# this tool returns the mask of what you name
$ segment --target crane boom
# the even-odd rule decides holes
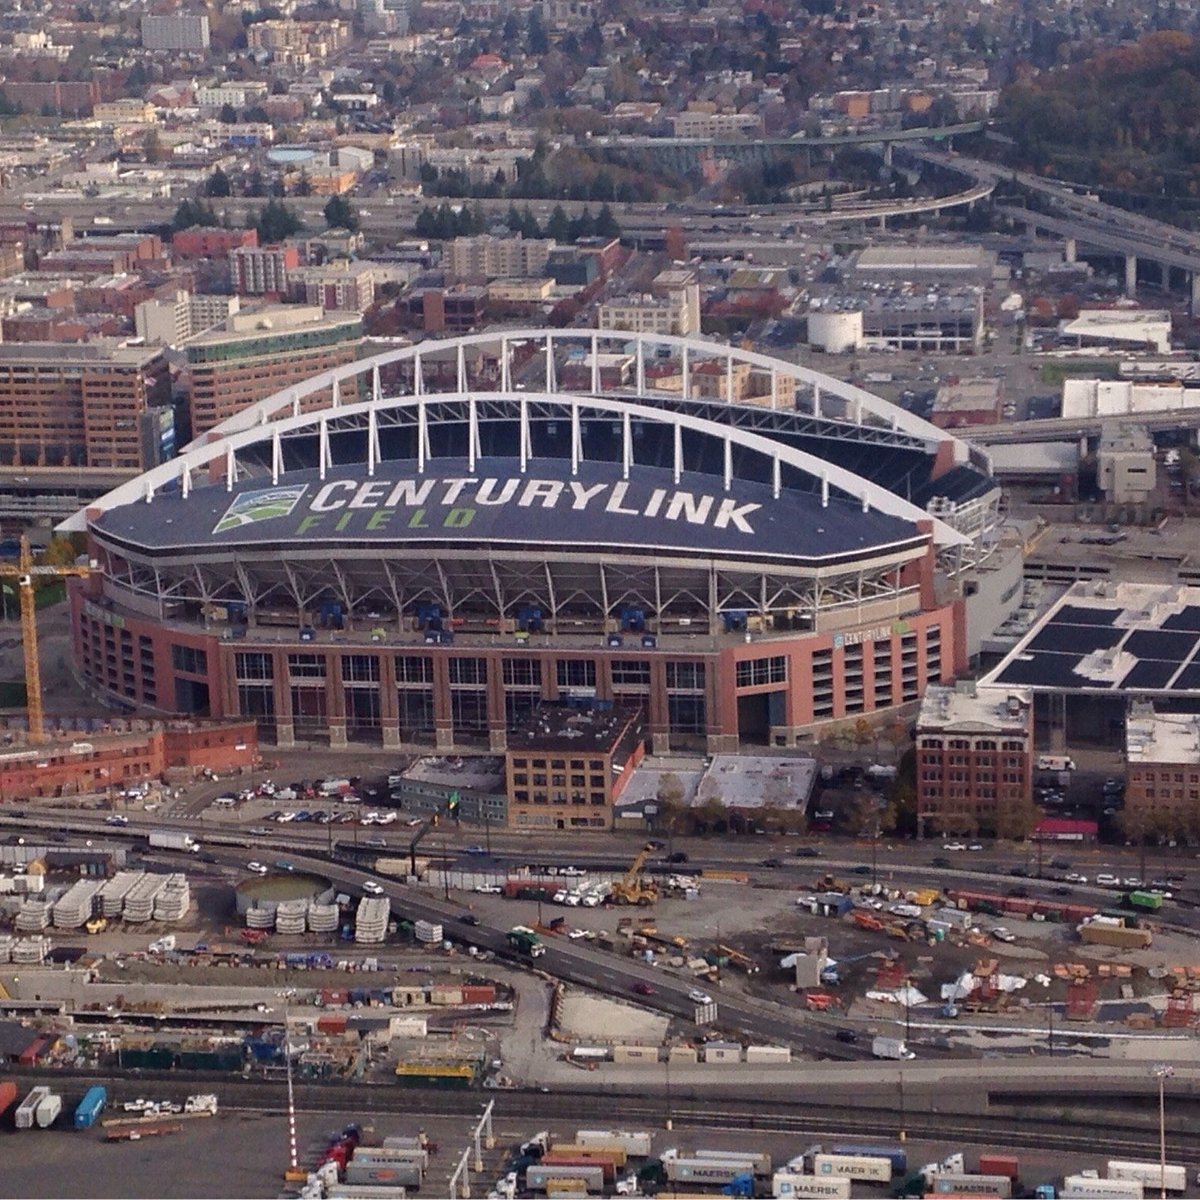
[[[0,565],[0,578],[12,579],[16,582],[19,594],[29,737],[31,743],[37,744],[45,741],[44,713],[37,630],[36,597],[34,582],[36,578],[84,577],[90,573],[87,566],[57,566],[50,564],[35,564],[28,536],[22,536],[17,564]]]

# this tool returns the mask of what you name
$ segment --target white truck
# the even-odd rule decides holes
[[[158,830],[149,832],[149,846],[153,849],[163,849],[194,853],[198,853],[202,846],[191,835],[181,831]]]
[[[1184,1193],[1188,1188],[1186,1170],[1182,1165],[1166,1164],[1164,1169],[1158,1162],[1111,1160],[1107,1164],[1106,1176],[1108,1180],[1141,1182],[1148,1191],[1156,1192],[1164,1189],[1169,1192]]]
[[[872,1053],[875,1058],[897,1061],[906,1061],[916,1059],[916,1054],[907,1047],[904,1039],[882,1036],[875,1036],[872,1042]]]

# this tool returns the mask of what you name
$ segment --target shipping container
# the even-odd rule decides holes
[[[993,1175],[958,1173],[944,1173],[933,1177],[932,1190],[935,1195],[982,1196],[997,1197],[1001,1200],[1012,1200],[1012,1179],[1007,1175]]]
[[[0,1084],[0,1116],[3,1116],[16,1101],[18,1094],[18,1086],[14,1080],[2,1080]]]
[[[616,1168],[612,1161],[601,1158],[578,1157],[554,1151],[544,1154],[539,1164],[547,1167],[596,1168],[601,1170],[606,1184],[611,1185],[615,1182]]]
[[[1097,944],[1120,948],[1148,948],[1152,942],[1152,935],[1149,930],[1089,922],[1077,927],[1082,942],[1089,944]]]
[[[1151,1190],[1164,1188],[1172,1192],[1185,1192],[1187,1188],[1186,1169],[1181,1165],[1167,1164],[1164,1171],[1158,1162],[1111,1160],[1107,1164],[1106,1176],[1111,1180],[1138,1180]]]
[[[35,1119],[37,1127],[43,1129],[51,1128],[62,1112],[62,1097],[58,1094],[51,1092],[41,1098],[35,1110]]]
[[[36,1110],[40,1102],[51,1093],[47,1086],[37,1086],[32,1089],[18,1107],[15,1113],[15,1125],[17,1129],[30,1129],[34,1127]]]
[[[843,1156],[828,1154],[816,1154],[813,1159],[813,1173],[819,1176],[840,1176],[859,1181],[889,1183],[894,1175],[890,1158],[871,1156]]]
[[[668,1183],[689,1183],[701,1185],[723,1186],[740,1177],[753,1174],[747,1162],[725,1161],[692,1157],[669,1157],[662,1160]]]
[[[604,1171],[599,1167],[547,1166],[537,1165],[528,1167],[526,1174],[526,1191],[545,1191],[547,1181],[555,1179],[571,1179],[581,1181],[587,1188],[589,1192],[601,1193],[605,1190]]]
[[[892,1145],[842,1144],[834,1144],[827,1153],[838,1155],[887,1158],[891,1161],[894,1174],[903,1175],[907,1170],[908,1161],[907,1152],[903,1147]]]
[[[824,1177],[781,1171],[775,1173],[772,1180],[772,1197],[782,1200],[849,1200],[851,1193],[851,1179],[844,1177]]]
[[[395,1187],[421,1187],[422,1173],[417,1164],[400,1162],[390,1163],[359,1162],[356,1157],[347,1163],[345,1169],[345,1181],[350,1184],[359,1185],[373,1185],[377,1184]]]
[[[87,1091],[74,1113],[74,1128],[83,1129],[91,1127],[96,1121],[107,1104],[107,1091],[105,1087],[97,1085]]]
[[[628,1155],[624,1148],[618,1145],[606,1146],[591,1146],[575,1143],[556,1143],[552,1147],[551,1153],[564,1155],[574,1158],[594,1158],[598,1160],[611,1162],[614,1166],[620,1168],[626,1165]]]
[[[367,1147],[360,1145],[353,1154],[354,1161],[361,1161],[381,1163],[397,1162],[402,1163],[414,1163],[424,1172],[428,1167],[428,1150],[408,1147],[403,1148]]]
[[[581,1129],[576,1131],[574,1145],[600,1147],[612,1145],[622,1147],[629,1157],[649,1157],[652,1150],[652,1136],[649,1132],[639,1131],[604,1130],[591,1130]]]
[[[1088,1176],[1076,1175],[1065,1177],[1058,1195],[1066,1200],[1143,1200],[1145,1192],[1143,1182],[1136,1180],[1099,1179]]]
[[[1126,898],[1129,904],[1134,907],[1153,911],[1161,909],[1163,902],[1163,897],[1160,893],[1138,890],[1129,893]]]
[[[737,1163],[748,1164],[749,1171],[756,1176],[761,1177],[770,1176],[772,1169],[772,1160],[769,1154],[753,1151],[732,1151],[699,1149],[694,1152],[692,1157],[703,1160],[734,1164]]]
[[[405,1200],[409,1193],[402,1187],[398,1187],[340,1184],[332,1184],[327,1187],[324,1193],[328,1200]]]
[[[982,1175],[1004,1175],[1015,1181],[1020,1176],[1019,1161],[1015,1156],[988,1153],[980,1155],[978,1163],[978,1173]]]

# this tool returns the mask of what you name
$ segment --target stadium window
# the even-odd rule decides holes
[[[787,682],[787,660],[785,656],[772,656],[772,657],[738,661],[736,668],[736,687],[756,686]]]
[[[207,674],[207,655],[204,650],[184,645],[172,644],[172,662],[175,670],[192,674],[202,675]]]
[[[348,684],[353,683],[378,682],[380,677],[379,662],[378,658],[372,655],[359,655],[342,655],[341,660],[343,682]]]
[[[703,690],[705,685],[705,664],[701,662],[680,661],[666,663],[666,676],[667,686],[669,690],[698,691]]]
[[[449,659],[449,680],[452,685],[484,685],[487,681],[487,663],[485,658],[461,656]]]
[[[268,653],[250,652],[240,652],[235,655],[235,669],[238,680],[269,680],[274,678],[274,656]]]
[[[324,679],[326,674],[326,662],[323,655],[303,654],[288,654],[288,661],[289,676],[294,679]]]
[[[505,685],[516,687],[541,687],[541,664],[538,659],[526,658],[505,658],[503,662],[503,681]]]
[[[611,670],[612,682],[614,686],[625,685],[643,685],[648,687],[650,682],[650,662],[634,660],[614,660],[611,664]]]
[[[596,664],[594,660],[588,659],[559,659],[556,665],[557,684],[561,688],[590,687],[596,687]]]
[[[396,676],[398,684],[431,684],[433,680],[433,657],[421,655],[398,655],[396,659]]]

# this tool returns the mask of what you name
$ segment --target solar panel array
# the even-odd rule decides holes
[[[1200,690],[1200,605],[1189,605],[1153,627],[1115,624],[1123,609],[1111,607],[1089,607],[1070,603],[1062,605],[1023,647],[1020,653],[1009,659],[995,677],[995,683],[1070,690],[1083,689],[1186,692]],[[1119,670],[1108,678],[1097,678],[1075,672],[1084,657],[1095,652],[1127,656],[1134,661],[1122,674]]]

